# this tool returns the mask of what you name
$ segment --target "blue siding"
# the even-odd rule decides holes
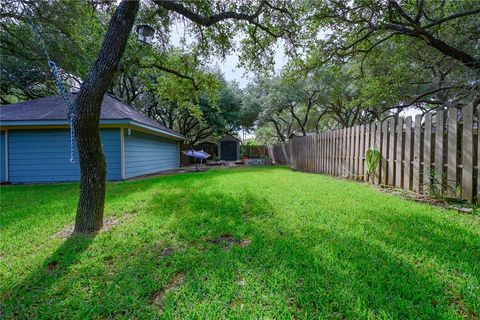
[[[0,182],[5,182],[6,180],[6,151],[5,146],[6,142],[5,140],[6,138],[5,131],[0,131]]]
[[[70,145],[69,131],[66,129],[48,129],[44,130],[9,130],[8,134],[9,142],[9,181],[13,183],[28,182],[78,181],[80,177],[78,158],[75,146],[75,164],[69,163]],[[107,179],[112,180],[121,180],[120,132],[120,128],[112,129],[101,129],[101,139],[107,162]]]
[[[158,172],[179,167],[180,156],[179,155],[179,145],[176,141],[165,139],[159,137],[138,132],[132,130],[130,136],[126,129],[124,133],[125,153],[125,174],[127,178]]]

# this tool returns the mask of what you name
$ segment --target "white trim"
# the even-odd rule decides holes
[[[9,182],[9,155],[8,150],[9,152],[8,143],[8,129],[6,129],[5,132],[5,181]]]
[[[124,129],[122,126],[120,129],[120,138],[121,156],[121,178],[123,181],[126,177],[125,170],[125,146],[124,133]]]

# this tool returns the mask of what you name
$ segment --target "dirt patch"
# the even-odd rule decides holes
[[[448,200],[450,198],[441,199],[432,197],[428,195],[415,193],[411,191],[408,191],[389,186],[374,186],[375,189],[381,192],[396,195],[401,197],[405,199],[417,202],[429,204],[434,206],[446,209],[455,210],[460,213],[467,214],[473,214],[473,208],[465,205],[461,203],[451,203],[445,200],[446,199]],[[461,199],[452,198],[452,200],[457,201]]]
[[[72,223],[66,226],[52,235],[51,239],[60,239],[64,240],[73,235],[74,228],[74,224]],[[119,218],[114,216],[104,219],[103,226],[101,230],[100,229],[98,233],[105,232],[111,229],[121,222],[126,215],[126,214],[122,216],[122,219]]]
[[[299,278],[296,284],[297,288],[299,288],[303,287],[303,282],[304,284],[303,278]]]
[[[167,246],[162,240],[160,240],[155,243],[155,247],[160,256],[163,257],[169,256],[178,251],[179,251],[179,249],[175,247],[171,246]]]
[[[152,299],[152,303],[154,304],[161,309],[163,309],[163,300],[166,295],[171,292],[175,292],[180,287],[184,280],[185,276],[183,272],[177,272],[175,275],[165,287],[161,289],[153,295]]]
[[[249,246],[251,242],[251,240],[249,239],[245,239],[240,241],[240,245],[242,248],[245,247]]]
[[[463,297],[462,296],[451,284],[447,284],[446,289],[446,294],[448,298],[447,298],[449,302],[449,305],[455,307],[463,318],[468,319],[478,319],[478,315],[475,312],[475,311],[467,307],[463,301]]]
[[[53,261],[47,264],[47,269],[50,273],[51,272],[55,271],[58,265],[58,262],[54,261]]]
[[[168,247],[166,247],[162,249],[160,253],[160,256],[165,257],[165,256],[169,256],[173,253],[175,252],[174,248]]]
[[[114,216],[113,216],[104,220],[103,227],[100,231],[101,232],[107,231],[114,227],[119,223],[119,221],[121,220]]]
[[[228,234],[224,234],[216,238],[208,240],[207,241],[212,244],[220,246],[228,250],[229,249],[233,246],[235,245],[239,246],[243,248],[248,246],[251,244],[251,240],[246,238],[247,239],[238,239],[236,238],[232,235]]]
[[[72,235],[74,228],[74,224],[70,224],[55,233],[51,238],[54,239],[60,239],[64,240],[68,238],[71,234]]]

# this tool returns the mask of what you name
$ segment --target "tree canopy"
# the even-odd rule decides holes
[[[97,230],[102,223],[105,163],[98,133],[101,100],[106,92],[115,96],[169,127],[187,135],[187,143],[194,144],[209,136],[244,131],[254,131],[262,142],[285,141],[293,135],[300,135],[396,117],[413,108],[418,112],[479,104],[480,66],[480,9],[476,0],[455,1],[401,0],[335,0],[181,1],[167,0],[107,2],[67,1],[24,1],[52,59],[61,69],[62,77],[67,86],[80,89],[76,103],[77,115],[75,125],[81,168],[81,190],[77,217],[84,215],[96,221],[84,230]],[[0,52],[2,59],[0,86],[1,103],[5,104],[54,94],[58,91],[47,67],[45,54],[31,27],[21,1],[5,2],[0,10]],[[233,53],[238,54],[240,63],[255,74],[255,80],[244,89],[227,82],[211,63]],[[151,46],[137,43],[132,27],[141,24],[149,24],[156,29],[155,43]],[[289,61],[280,72],[274,72],[276,50],[282,50]],[[180,30],[180,39],[174,39],[175,30]]]

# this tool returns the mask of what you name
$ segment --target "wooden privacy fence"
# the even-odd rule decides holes
[[[268,146],[269,155],[276,164],[289,165],[299,170],[324,173],[377,184],[392,186],[419,193],[465,199],[471,202],[480,201],[479,193],[480,179],[479,169],[480,149],[480,138],[478,134],[478,118],[474,116],[473,106],[467,106],[460,110],[452,108],[446,112],[441,110],[415,116],[415,121],[410,117],[389,120],[316,134],[293,138],[290,142]],[[375,148],[381,153],[381,159],[374,173],[368,174],[365,159],[365,152],[370,148]],[[480,115],[480,106],[477,110],[477,115]]]

